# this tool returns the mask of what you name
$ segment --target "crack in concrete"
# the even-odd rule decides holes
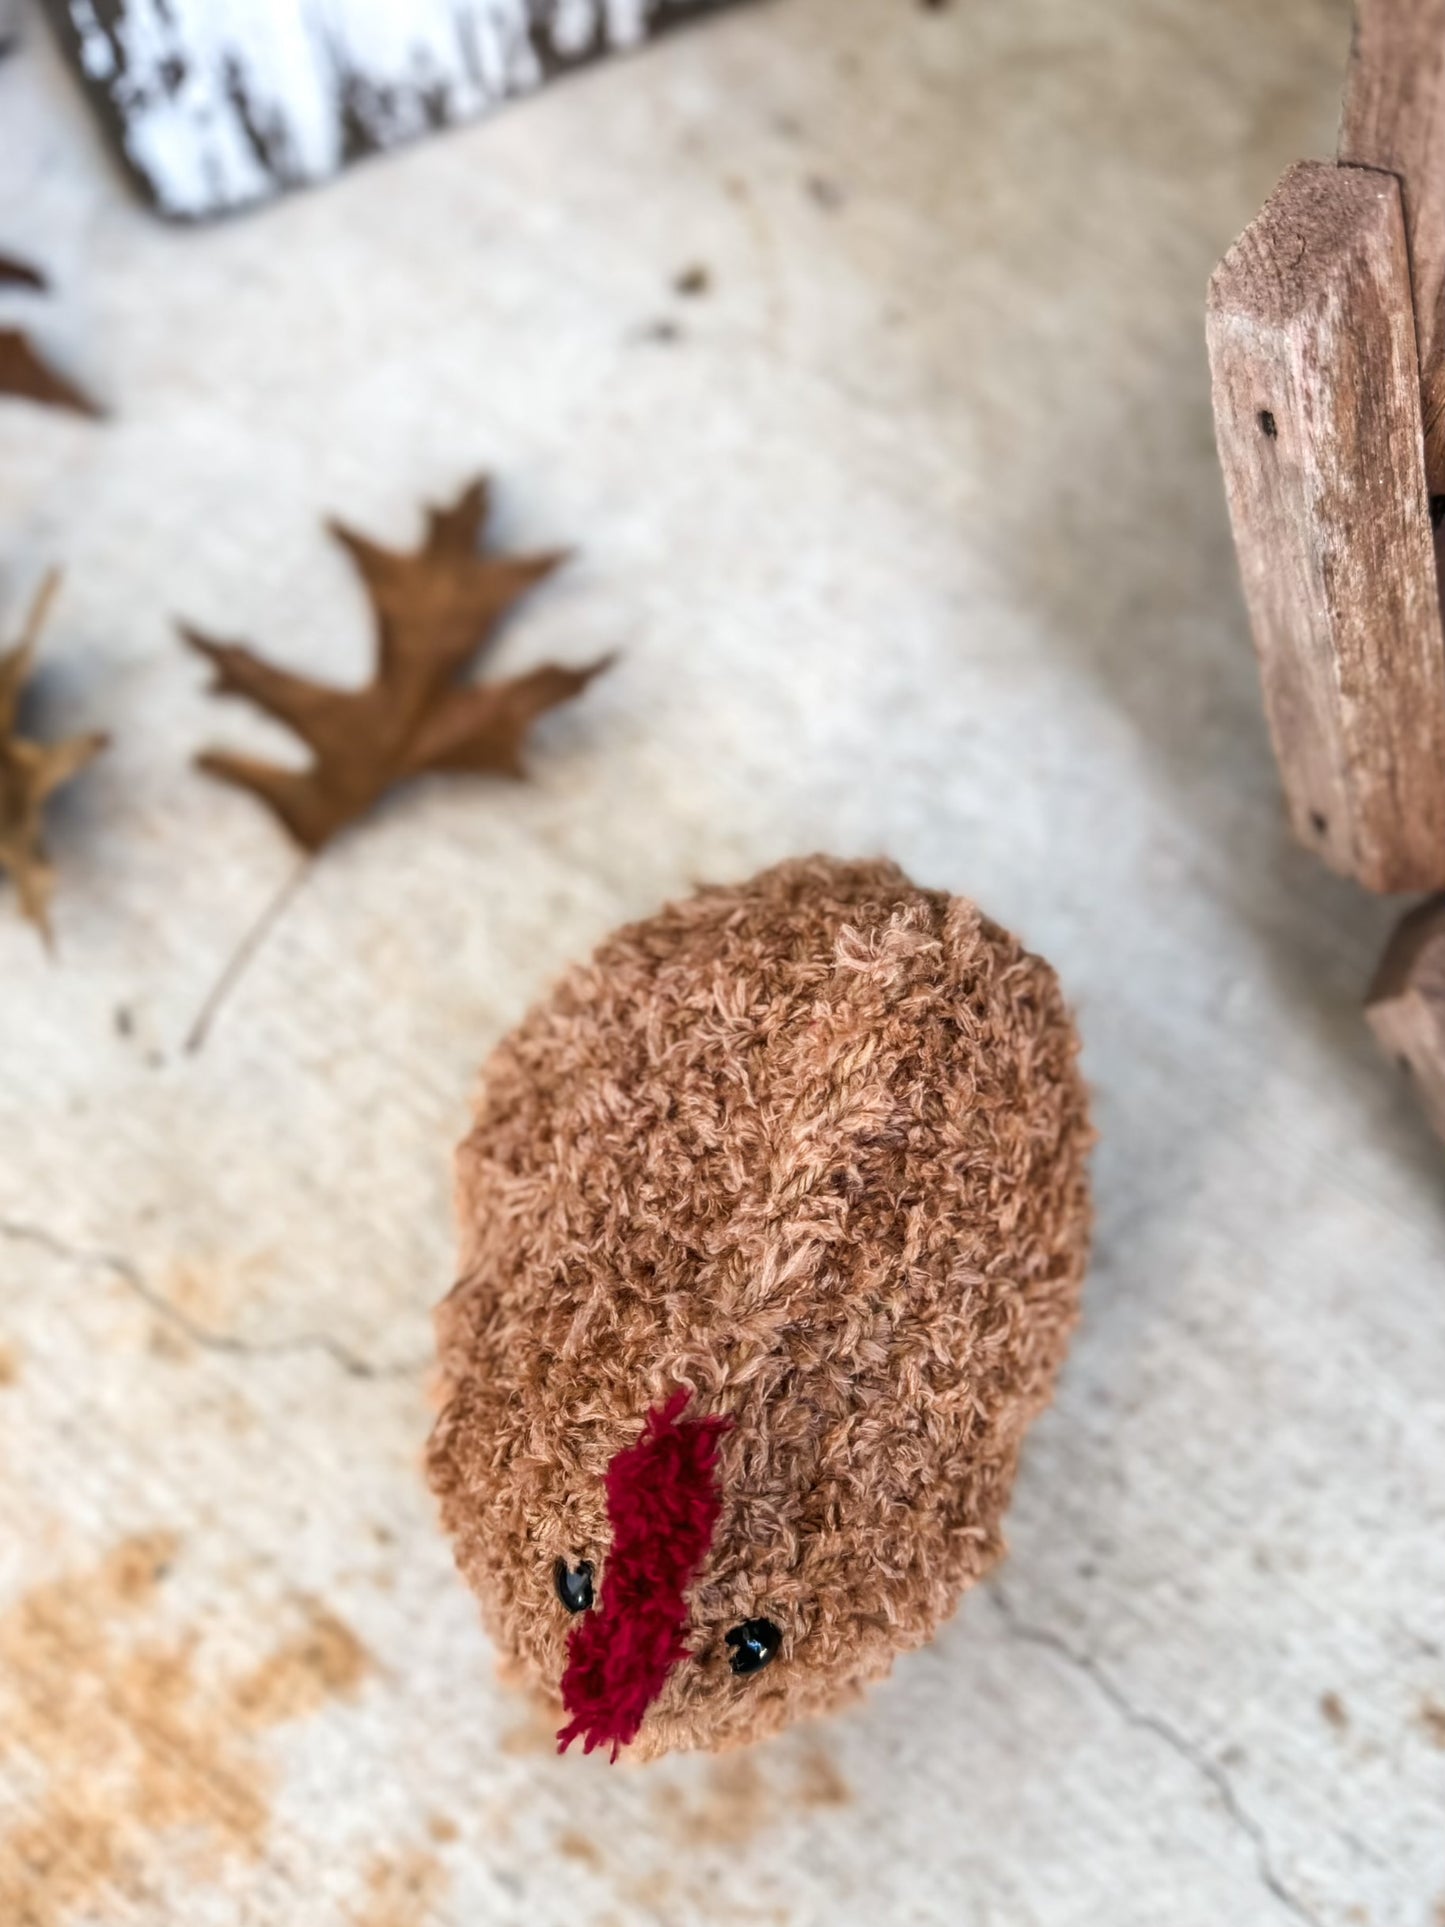
[[[219,1355],[251,1359],[317,1354],[328,1358],[346,1375],[367,1382],[419,1377],[430,1366],[430,1357],[380,1366],[361,1357],[336,1340],[323,1334],[305,1333],[290,1339],[269,1342],[246,1340],[201,1324],[150,1284],[131,1261],[117,1252],[71,1245],[39,1225],[0,1218],[0,1238],[46,1251],[66,1262],[105,1269],[153,1313],[201,1349]]]
[[[1226,1770],[1166,1719],[1136,1707],[1122,1687],[1093,1656],[1077,1648],[1056,1632],[1024,1621],[1002,1589],[995,1585],[988,1592],[1011,1635],[1054,1653],[1084,1675],[1128,1726],[1154,1735],[1198,1774],[1212,1788],[1230,1821],[1251,1843],[1259,1880],[1281,1908],[1309,1927],[1324,1927],[1321,1918],[1284,1882],[1275,1865],[1267,1836],[1261,1823],[1244,1807]]]

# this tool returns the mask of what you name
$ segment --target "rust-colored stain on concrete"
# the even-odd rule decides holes
[[[669,1921],[687,1917],[678,1904],[678,1885],[674,1877],[665,1869],[654,1870],[627,1884],[622,1891],[625,1899],[633,1908]]]
[[[196,1347],[192,1340],[175,1326],[157,1318],[153,1323],[148,1334],[148,1348],[153,1356],[168,1363],[181,1364],[190,1362],[196,1354]]]
[[[1438,1748],[1445,1750],[1445,1706],[1436,1701],[1428,1699],[1421,1704],[1418,1717],[1420,1725],[1427,1739]]]
[[[701,1845],[739,1845],[751,1839],[767,1827],[773,1814],[772,1784],[755,1759],[745,1754],[724,1758],[710,1765],[700,1798],[686,1804],[684,1825],[688,1834]]]
[[[782,1906],[744,1902],[731,1895],[724,1898],[717,1890],[716,1880],[701,1876],[683,1881],[666,1869],[659,1868],[638,1879],[626,1883],[618,1892],[634,1920],[638,1912],[668,1924],[716,1921],[731,1927],[788,1927],[789,1913]]]
[[[352,1914],[353,1927],[426,1927],[435,1904],[447,1886],[448,1874],[436,1857],[417,1847],[392,1856],[378,1856],[369,1863],[366,1873],[367,1896],[360,1911]]]
[[[829,1754],[820,1745],[806,1747],[801,1756],[794,1796],[797,1805],[806,1809],[839,1808],[852,1800],[852,1790]]]
[[[243,1254],[199,1254],[171,1263],[160,1282],[160,1294],[182,1317],[207,1330],[220,1331],[228,1329],[239,1311],[248,1306],[275,1276],[277,1259],[275,1251],[261,1250]]]
[[[557,1713],[536,1696],[528,1696],[524,1702],[525,1710],[520,1721],[502,1732],[498,1742],[499,1751],[510,1757],[522,1757],[542,1755],[555,1756],[557,1752],[557,1732],[561,1721]]]
[[[20,1367],[18,1354],[12,1346],[0,1341],[0,1389],[5,1389],[15,1384],[19,1377]]]
[[[307,1716],[332,1698],[353,1699],[371,1666],[370,1656],[352,1631],[319,1601],[305,1599],[306,1626],[234,1687],[233,1702],[239,1719],[251,1725],[270,1725]]]
[[[158,1534],[126,1540],[92,1571],[34,1588],[0,1619],[0,1757],[23,1751],[41,1768],[45,1790],[34,1811],[0,1836],[0,1918],[23,1927],[50,1927],[108,1895],[138,1900],[150,1885],[156,1834],[187,1828],[191,1860],[259,1849],[267,1813],[267,1783],[257,1763],[235,1748],[225,1720],[207,1714],[192,1671],[193,1643],[131,1639],[128,1622],[152,1603],[177,1548],[172,1536]]]
[[[680,1838],[696,1845],[734,1847],[752,1840],[764,1830],[802,1812],[845,1805],[852,1797],[848,1784],[819,1742],[809,1741],[806,1745],[725,1756],[709,1763],[701,1787],[689,1796],[673,1783],[658,1787],[655,1798],[663,1823]]]
[[[235,1688],[204,1679],[197,1669],[198,1636],[156,1631],[153,1617],[178,1546],[173,1534],[155,1533],[125,1539],[94,1567],[33,1588],[0,1615],[0,1760],[16,1759],[23,1783],[39,1783],[29,1810],[0,1830],[0,1919],[9,1927],[59,1927],[76,1913],[109,1917],[120,1904],[151,1902],[167,1881],[212,1879],[226,1858],[255,1858],[262,1850],[270,1806],[271,1770],[246,1731],[310,1711],[331,1693],[349,1691],[365,1665],[353,1638],[326,1614],[308,1659],[289,1646]],[[308,1667],[312,1683],[300,1689],[294,1677]],[[237,1721],[238,1701],[251,1709],[250,1722]],[[286,1691],[257,1681],[291,1681]]]
[[[575,1829],[567,1829],[558,1835],[556,1842],[557,1851],[564,1857],[599,1872],[604,1864],[603,1856],[594,1841]]]

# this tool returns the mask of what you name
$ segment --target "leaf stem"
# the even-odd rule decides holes
[[[236,947],[201,1007],[184,1041],[184,1053],[194,1055],[202,1049],[220,1011],[263,942],[295,895],[312,868],[313,856],[305,854],[271,898]]]
[[[61,570],[53,565],[46,572],[34,594],[16,648],[17,653],[28,654],[33,651],[38,642],[61,584]]]

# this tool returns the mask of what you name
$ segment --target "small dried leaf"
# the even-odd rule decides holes
[[[18,286],[41,292],[46,291],[47,283],[43,274],[28,263],[0,253],[0,286]]]
[[[92,417],[99,417],[101,410],[90,398],[44,360],[21,330],[0,327],[0,395],[29,400],[44,405],[68,409]]]
[[[460,681],[515,604],[565,559],[556,553],[516,557],[478,552],[490,501],[487,484],[479,479],[447,507],[429,510],[425,539],[417,552],[391,552],[337,523],[329,526],[358,569],[375,614],[378,662],[371,682],[354,691],[318,683],[270,663],[242,644],[221,642],[183,626],[183,638],[212,664],[216,692],[242,697],[288,727],[313,753],[310,766],[296,770],[218,749],[197,758],[202,770],[257,797],[304,850],[315,853],[362,816],[391,788],[423,773],[487,773],[521,776],[524,738],[538,715],[580,693],[608,664],[603,660],[577,670],[548,665],[511,680],[479,685]]]
[[[54,875],[45,857],[42,839],[43,808],[46,800],[80,771],[106,745],[105,735],[91,733],[52,744],[35,743],[16,733],[20,698],[30,673],[38,640],[59,582],[53,571],[40,586],[18,643],[0,657],[0,869],[9,874],[15,886],[21,910],[50,944],[49,906]]]

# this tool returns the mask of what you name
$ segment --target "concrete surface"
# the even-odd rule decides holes
[[[171,233],[126,201],[41,31],[0,72],[0,242],[54,271],[44,339],[115,408],[102,427],[9,406],[0,413],[0,580],[11,608],[52,558],[69,572],[46,655],[53,726],[111,726],[115,749],[57,813],[59,965],[11,915],[1,918],[0,1251],[0,1917],[35,1927],[392,1927],[733,1922],[990,1927],[1434,1927],[1445,1918],[1445,1159],[1365,1035],[1357,1001],[1395,913],[1327,877],[1285,838],[1213,462],[1200,321],[1206,271],[1290,159],[1329,151],[1348,23],[1338,0],[961,0],[937,14],[894,0],[775,0],[246,221]],[[858,1712],[753,1755],[631,1771],[549,1756],[547,1737],[500,1685],[419,1481],[431,1304],[449,1281],[448,1160],[478,1059],[556,970],[617,920],[687,886],[816,846],[893,853],[922,880],[971,892],[1056,960],[1079,1006],[1098,1103],[1100,1235],[1085,1324],[1058,1402],[1027,1451],[1006,1569]],[[207,699],[169,624],[180,613],[343,677],[364,663],[362,606],[319,516],[406,540],[422,500],[492,467],[509,541],[578,544],[579,559],[514,628],[503,663],[622,650],[619,669],[539,734],[530,788],[422,787],[331,853],[288,909],[199,1057],[179,1047],[215,972],[292,859],[262,811],[188,771],[204,741],[280,746],[263,724]],[[671,282],[698,262],[713,291],[684,301]]]

